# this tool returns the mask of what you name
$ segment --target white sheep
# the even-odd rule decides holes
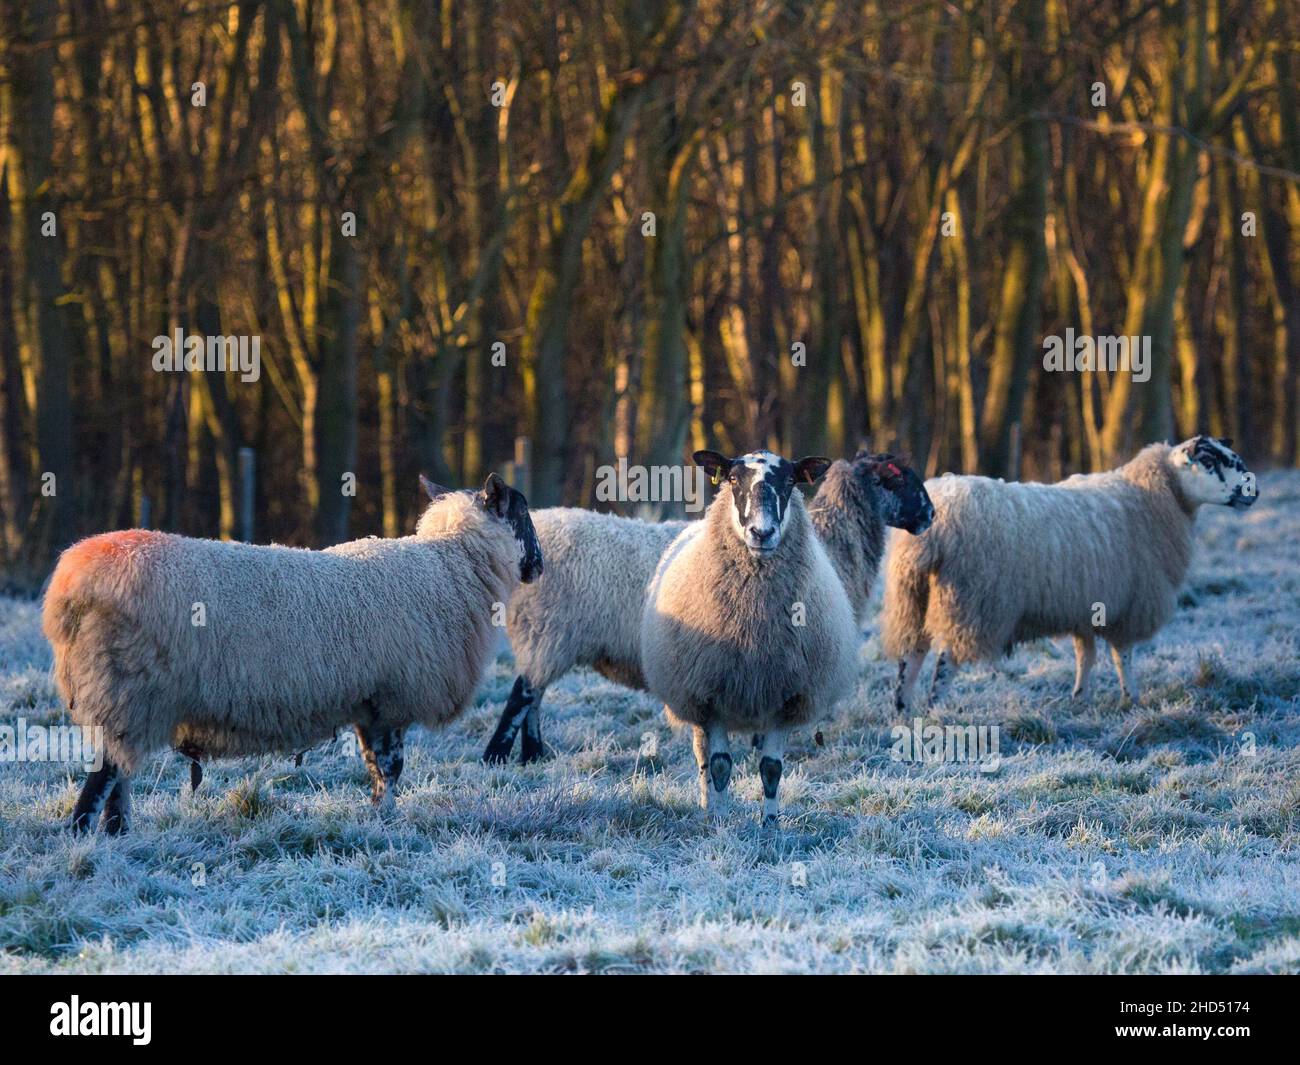
[[[86,538],[63,552],[45,595],[43,625],[54,652],[54,676],[76,723],[101,730],[105,762],[86,782],[73,813],[73,827],[85,830],[102,810],[105,828],[115,833],[127,828],[130,777],[149,753],[172,745],[193,759],[299,750],[330,738],[339,727],[354,726],[372,777],[375,803],[388,806],[403,763],[403,731],[413,723],[439,726],[458,716],[470,702],[495,643],[494,604],[506,602],[516,585],[541,573],[542,559],[524,497],[492,473],[481,491],[448,492],[420,479],[432,500],[412,536],[396,539],[367,538],[320,551],[201,540],[142,529]]]
[[[812,456],[794,463],[764,450],[733,459],[702,450],[694,460],[724,483],[702,520],[686,529],[663,555],[648,592],[641,633],[642,670],[650,692],[663,699],[673,719],[693,726],[702,807],[715,813],[721,806],[732,773],[728,733],[737,730],[763,734],[759,771],[764,789],[763,825],[775,826],[786,737],[790,730],[822,718],[851,691],[857,675],[858,631],[847,594],[810,522],[795,482],[817,480],[830,461]]]
[[[1071,634],[1076,652],[1075,697],[1087,697],[1097,635],[1108,641],[1125,697],[1136,702],[1138,691],[1132,664],[1132,647],[1154,636],[1171,615],[1191,557],[1195,513],[1203,503],[1247,507],[1256,499],[1255,480],[1228,442],[1201,435],[1176,446],[1151,444],[1126,464],[1108,473],[1074,476],[1056,484],[1011,483],[979,477],[949,475],[926,482],[938,516],[924,537],[899,536],[888,551],[881,640],[887,654],[900,658],[895,706],[905,712],[928,650],[939,650],[932,697],[939,698],[955,664],[999,657],[1021,641]]]
[[[498,763],[508,758],[516,736],[522,729],[521,762],[526,764],[542,756],[540,708],[547,687],[576,666],[586,666],[627,687],[645,689],[640,663],[640,633],[646,590],[663,552],[688,523],[683,521],[651,522],[572,508],[549,508],[532,513],[547,564],[546,577],[516,592],[507,609],[507,628],[519,673],[482,759]],[[873,454],[861,449],[852,461],[837,460],[826,472],[808,509],[809,517],[846,589],[855,617],[862,621],[882,556],[888,525],[919,533],[927,527],[934,514],[923,483],[916,472],[888,454]]]

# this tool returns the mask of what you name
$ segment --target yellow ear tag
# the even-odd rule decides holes
[[[720,468],[716,468],[711,478],[712,483],[715,487],[721,484],[722,476],[722,472]]]

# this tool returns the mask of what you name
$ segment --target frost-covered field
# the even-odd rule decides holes
[[[753,754],[739,763],[731,819],[713,828],[697,815],[690,742],[666,728],[658,705],[589,673],[573,674],[547,695],[546,738],[555,755],[541,766],[486,769],[477,759],[513,679],[508,659],[495,665],[477,706],[446,734],[414,733],[393,823],[371,813],[362,766],[343,741],[308,752],[301,768],[282,758],[210,764],[198,795],[189,795],[187,763],[162,755],[135,782],[135,827],[126,838],[74,837],[64,830],[82,771],[62,765],[0,764],[0,942],[7,971],[760,971],[1297,972],[1300,959],[1300,473],[1264,476],[1261,501],[1242,517],[1214,507],[1201,514],[1198,556],[1176,618],[1138,661],[1145,707],[1122,711],[1110,661],[1100,660],[1093,705],[1070,705],[1073,659],[1068,640],[1025,647],[998,668],[970,668],[925,722],[1000,725],[1001,761],[995,773],[971,764],[908,764],[891,759],[891,668],[868,629],[859,691],[819,747],[797,734],[786,765],[784,833],[765,838],[755,825],[759,787]],[[3,724],[60,722],[36,604],[0,599],[0,716]]]

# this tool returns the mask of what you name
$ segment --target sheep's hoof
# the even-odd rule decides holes
[[[722,820],[728,813],[730,809],[730,796],[725,792],[716,791],[708,781],[708,777],[705,773],[702,783],[699,806],[702,817],[710,823],[716,823]]]
[[[105,833],[115,836],[125,834],[129,829],[129,823],[127,818],[120,814],[112,814],[104,817],[102,821],[102,827]]]
[[[767,814],[761,818],[760,826],[763,833],[778,833],[780,830],[779,819],[778,815],[772,814]]]
[[[732,770],[732,760],[729,754],[720,752],[712,755],[709,764],[710,774],[714,790],[719,793],[724,792],[728,786]]]
[[[482,760],[485,764],[494,765],[504,764],[508,761],[510,753],[509,749],[494,745],[490,745],[485,751],[482,756]]]
[[[72,832],[83,834],[91,830],[91,819],[89,815],[85,813],[78,813],[73,816],[67,824],[67,829]]]
[[[526,740],[521,746],[520,765],[526,765],[544,760],[547,757],[544,746],[540,741],[534,743],[530,743]]]

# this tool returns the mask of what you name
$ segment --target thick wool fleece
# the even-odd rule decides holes
[[[795,727],[828,715],[836,702],[851,692],[857,674],[857,629],[845,591],[812,529],[801,496],[792,493],[781,543],[769,558],[753,558],[737,537],[731,525],[732,491],[724,484],[700,523],[684,531],[664,555],[648,594],[641,635],[643,673],[650,690],[665,701],[675,719],[693,724],[721,723],[728,730],[763,731],[779,725]]]
[[[539,580],[519,588],[509,603],[506,626],[520,673],[536,688],[546,687],[577,665],[585,665],[630,688],[645,689],[641,668],[640,633],[648,586],[665,549],[690,523],[682,521],[655,523],[574,508],[550,508],[532,513],[547,569]],[[807,514],[848,594],[855,619],[862,621],[883,553],[886,532],[884,490],[855,477],[851,463],[837,459],[823,477]]]
[[[574,508],[547,508],[531,515],[546,563],[545,573],[536,581],[520,588],[507,609],[507,629],[519,672],[535,687],[546,687],[576,665],[586,665],[628,687],[645,688],[640,668],[640,629],[647,585],[664,550],[689,523],[680,521],[654,523]]]
[[[105,534],[81,541],[63,553],[44,599],[44,630],[54,649],[56,683],[78,725],[103,727],[107,757],[130,774],[147,754],[169,745],[192,744],[207,755],[239,755],[303,749],[354,723],[388,727],[443,724],[463,712],[474,693],[494,642],[492,603],[506,601],[518,580],[518,546],[507,524],[491,520],[466,493],[452,493],[429,505],[414,536],[397,539],[368,538],[320,551],[202,540],[142,530]]]
[[[877,484],[856,476],[852,463],[838,459],[827,469],[808,508],[811,522],[848,594],[854,618],[862,624],[884,551],[887,531],[884,513],[889,493]]]
[[[947,651],[957,663],[999,657],[1014,643],[1055,635],[1099,635],[1119,650],[1152,637],[1170,617],[1191,557],[1194,508],[1184,499],[1169,461],[1169,446],[1149,445],[1124,466],[1106,473],[1074,476],[1057,484],[1007,483],[980,477],[946,475],[925,484],[937,513],[932,527],[920,538],[901,534],[893,539],[885,562],[886,588],[882,620],[882,642],[887,654],[897,657],[934,647]],[[1104,625],[1094,627],[1095,603],[1105,605]]]

